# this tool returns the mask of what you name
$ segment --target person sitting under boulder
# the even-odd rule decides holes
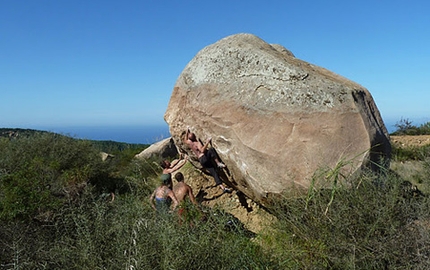
[[[226,167],[219,159],[214,149],[212,148],[208,148],[211,142],[211,138],[210,137],[204,145],[197,139],[195,134],[191,132],[187,129],[185,137],[185,143],[189,146],[192,151],[197,157],[199,161],[203,168],[207,169],[212,176],[213,176],[217,186],[218,186],[225,192],[231,193],[231,190],[223,185],[221,180],[212,161],[216,162],[218,168],[224,168]]]

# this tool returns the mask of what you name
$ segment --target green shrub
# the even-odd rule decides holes
[[[89,192],[81,196],[78,204],[70,205],[64,208],[56,219],[55,226],[56,230],[55,241],[49,246],[49,258],[45,258],[50,264],[62,269],[235,269],[273,269],[277,268],[262,252],[261,248],[250,240],[246,232],[240,229],[234,231],[226,230],[225,224],[230,217],[219,212],[207,211],[208,221],[195,220],[192,226],[185,225],[178,222],[178,217],[174,214],[161,218],[156,216],[148,203],[143,203],[134,196],[127,195],[119,197],[114,203],[110,203],[100,198],[94,197],[94,193]]]
[[[101,162],[98,150],[85,141],[45,134],[19,139],[0,139],[0,268],[9,269],[428,269],[430,265],[430,236],[429,232],[430,200],[405,179],[390,173],[382,174],[367,173],[353,177],[340,174],[349,161],[342,161],[333,169],[314,176],[313,183],[327,182],[324,190],[312,184],[306,196],[287,197],[274,201],[267,209],[278,218],[258,235],[252,234],[230,215],[218,209],[204,209],[206,219],[196,214],[188,224],[181,223],[175,214],[163,218],[157,217],[147,201],[157,181],[160,170],[154,160],[136,160],[128,153],[118,161]],[[423,184],[430,173],[430,158],[426,149],[423,148],[413,155],[421,156],[424,167],[421,177]],[[118,195],[112,203],[104,194],[114,189]]]
[[[428,251],[424,251],[425,247],[429,247],[429,231],[427,227],[419,226],[417,222],[423,220],[428,220],[429,215],[428,210],[430,203],[428,197],[415,194],[412,190],[405,188],[404,181],[392,175],[384,176],[377,176],[370,174],[355,180],[347,186],[339,185],[333,200],[332,190],[317,190],[306,198],[286,199],[277,202],[272,210],[278,218],[273,235],[265,236],[270,242],[268,250],[274,254],[277,259],[288,258],[292,261],[301,269],[327,268],[332,269],[424,269],[429,266]]]
[[[4,141],[0,145],[0,218],[12,219],[16,217],[25,218],[31,218],[38,214],[55,209],[61,205],[62,200],[66,195],[70,199],[78,193],[82,187],[94,179],[105,176],[101,159],[98,152],[93,149],[89,143],[63,136],[49,133],[41,133],[33,136]]]
[[[430,135],[430,122],[427,122],[418,126],[416,126],[412,125],[412,121],[408,119],[402,119],[394,125],[397,129],[390,135]]]
[[[430,157],[430,145],[417,146],[413,146],[399,147],[395,145],[392,145],[392,160],[394,161],[398,161],[400,162],[409,160],[418,161],[422,161]]]

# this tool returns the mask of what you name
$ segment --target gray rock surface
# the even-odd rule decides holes
[[[173,158],[177,156],[178,152],[173,140],[171,137],[165,139],[155,143],[151,145],[135,156],[135,158],[142,159],[148,159],[153,157],[168,158]]]
[[[182,137],[188,126],[203,141],[212,136],[213,145],[228,169],[221,172],[225,181],[255,200],[261,202],[271,194],[279,194],[285,191],[306,190],[310,185],[312,177],[316,171],[322,168],[333,168],[342,160],[352,160],[341,169],[346,173],[355,172],[364,166],[378,162],[383,158],[389,157],[391,150],[388,133],[370,93],[360,85],[325,69],[295,58],[293,54],[280,45],[271,45],[251,34],[237,34],[225,38],[204,48],[188,63],[175,84],[165,117],[176,145],[185,151],[192,157],[191,151],[183,144]],[[195,157],[190,160],[198,167]]]

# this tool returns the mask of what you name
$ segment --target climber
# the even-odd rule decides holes
[[[226,167],[219,159],[213,147],[208,148],[211,142],[211,138],[210,137],[204,145],[197,139],[195,134],[191,132],[187,129],[184,141],[191,149],[198,159],[203,168],[207,169],[212,176],[213,176],[217,186],[218,186],[225,192],[231,193],[231,190],[223,185],[221,180],[215,168],[212,163],[213,159],[216,163],[218,168],[224,168]]]

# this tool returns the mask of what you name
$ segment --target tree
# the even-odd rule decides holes
[[[394,133],[394,134],[399,135],[407,135],[410,131],[417,128],[412,125],[412,123],[413,122],[406,118],[406,119],[401,118],[395,125],[395,126],[397,129]]]

